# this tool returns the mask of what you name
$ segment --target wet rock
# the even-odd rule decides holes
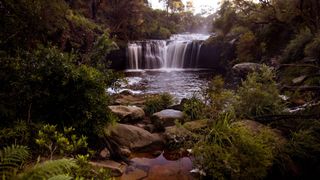
[[[181,123],[183,123],[184,118],[184,114],[180,111],[175,110],[171,109],[167,109],[153,114],[151,119],[152,119],[153,124],[155,125],[158,130],[164,130],[165,127],[171,126],[175,125],[175,121],[177,120]]]
[[[240,63],[233,66],[232,69],[235,73],[236,74],[242,76],[244,76],[248,74],[249,73],[256,71],[260,69],[262,65],[257,63],[253,63],[247,62],[245,63]]]
[[[125,157],[130,157],[131,155],[131,151],[127,148],[120,148],[120,154]]]
[[[112,112],[118,116],[121,122],[129,122],[143,119],[145,115],[145,113],[142,108],[140,108],[136,106],[126,106],[119,105],[115,106],[109,106],[109,108]]]
[[[125,95],[121,94],[123,95],[120,95],[120,96],[116,98],[115,102],[117,103],[115,104],[122,105],[135,105],[141,107],[145,102],[145,98],[141,96]]]
[[[171,126],[165,128],[165,131],[163,135],[166,141],[167,148],[172,149],[174,149],[183,145],[183,143],[190,142],[191,144],[193,140],[194,140],[192,132],[183,127]]]
[[[293,79],[292,82],[292,83],[296,85],[296,84],[300,84],[308,77],[305,75],[301,76],[298,77]]]
[[[145,171],[137,168],[133,168],[129,170],[127,175],[127,171],[121,178],[121,180],[140,180],[147,179],[148,175],[149,174]]]
[[[129,149],[133,151],[147,151],[160,148],[163,144],[163,140],[160,136],[159,134],[152,134],[149,132],[139,127],[138,127],[131,125],[122,124],[119,124],[112,126],[105,129],[105,133],[122,147],[128,148]]]
[[[162,154],[162,151],[159,150],[154,152],[151,154],[156,157]]]
[[[100,157],[104,159],[106,159],[110,158],[110,151],[106,148],[104,148],[100,153]]]
[[[114,161],[108,160],[104,160],[106,161],[102,161],[94,162],[92,161],[88,163],[95,168],[101,169],[100,168],[106,169],[111,171],[111,175],[115,177],[119,177],[120,176],[124,173],[127,166],[126,164],[122,164]]]

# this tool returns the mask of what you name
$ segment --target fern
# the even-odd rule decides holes
[[[21,167],[25,162],[30,155],[29,153],[29,149],[27,147],[23,146],[15,145],[10,146],[6,147],[2,150],[0,150],[0,174],[5,180],[6,178],[5,177],[9,178],[15,175]]]
[[[69,180],[73,179],[73,178],[67,175],[58,175],[54,176],[48,179],[49,180]]]
[[[76,161],[72,159],[61,159],[57,160],[51,160],[44,162],[45,163],[35,165],[33,168],[28,170],[21,174],[20,175],[21,179],[36,179],[34,180],[40,179],[38,180],[53,178],[62,178],[62,175],[69,173],[75,168],[77,168]]]

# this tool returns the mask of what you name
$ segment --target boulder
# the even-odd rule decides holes
[[[182,146],[183,144],[184,143],[189,142],[193,142],[194,138],[193,133],[188,130],[182,126],[172,126],[164,128],[166,129],[163,135],[166,141],[166,146],[167,144],[168,148],[172,148],[174,149]]]
[[[183,126],[188,130],[195,133],[201,133],[202,130],[207,128],[209,123],[208,120],[198,120],[194,121],[186,122]]]
[[[109,108],[112,112],[118,116],[121,122],[127,122],[139,120],[143,119],[145,115],[145,113],[142,108],[140,108],[136,106],[126,106],[118,105],[116,106],[109,106]]]
[[[145,102],[145,98],[141,96],[135,96],[127,94],[121,94],[120,96],[116,98],[115,102],[117,103],[115,104],[122,105],[135,105],[141,107]]]
[[[121,176],[124,173],[127,166],[128,165],[120,163],[110,160],[106,160],[104,161],[98,161],[96,162],[92,161],[88,163],[95,168],[101,169],[99,168],[101,168],[105,169],[110,170],[112,176],[117,177]]]
[[[138,151],[140,152],[147,151],[160,148],[163,144],[164,144],[162,138],[158,135],[160,134],[152,134],[149,132],[139,127],[138,127],[131,125],[122,124],[119,124],[112,126],[105,129],[105,133],[122,147],[127,148],[133,151]]]
[[[233,66],[232,69],[237,75],[244,76],[248,74],[249,73],[260,70],[260,69],[262,65],[257,63],[253,63],[247,62],[245,63],[240,63]]]
[[[100,153],[100,157],[104,159],[106,159],[110,158],[110,151],[106,148],[104,148]]]
[[[153,114],[151,119],[152,119],[153,124],[155,125],[158,130],[164,130],[165,127],[171,126],[175,125],[175,121],[177,120],[181,123],[183,123],[184,117],[184,116],[183,112],[176,110],[171,109],[167,109]]]

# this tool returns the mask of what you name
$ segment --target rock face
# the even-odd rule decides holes
[[[156,128],[160,130],[164,130],[165,127],[171,126],[175,125],[175,121],[177,120],[181,123],[183,123],[184,115],[181,111],[179,111],[171,109],[167,109],[153,114],[152,117],[152,121]]]
[[[109,109],[115,114],[119,117],[121,122],[128,122],[132,121],[139,120],[143,119],[145,115],[145,113],[142,108],[141,108],[134,106],[125,106],[120,105],[116,106],[109,106]]]
[[[246,62],[247,63],[242,63],[234,65],[232,68],[233,71],[237,74],[243,76],[248,74],[249,73],[259,70],[261,68],[261,64]]]
[[[106,134],[115,141],[121,146],[125,148],[127,148],[133,151],[137,151],[141,152],[156,149],[164,145],[162,138],[157,134],[152,134],[149,132],[141,128],[135,126],[123,124],[117,124],[117,125],[107,128],[105,131]]]

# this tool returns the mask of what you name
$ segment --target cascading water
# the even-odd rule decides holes
[[[201,48],[203,41],[207,39],[210,35],[196,34],[178,34],[173,36],[168,40],[151,40],[131,42],[128,45],[128,64],[127,69],[135,70],[142,69],[159,69],[163,68],[167,69],[174,68],[197,68]]]

